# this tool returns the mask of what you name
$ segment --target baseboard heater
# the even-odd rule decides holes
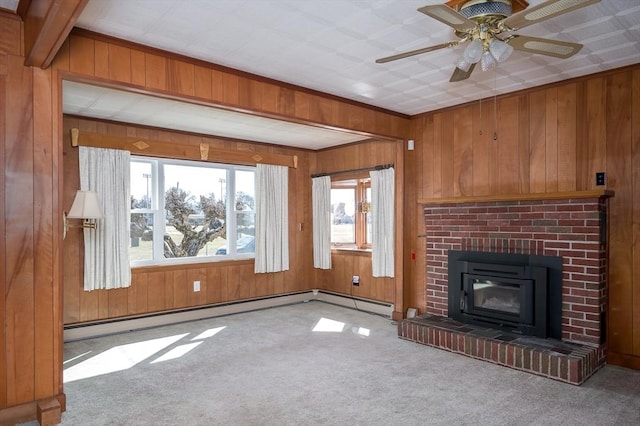
[[[312,301],[318,301],[355,309],[384,316],[391,317],[394,308],[393,304],[352,297],[318,290],[300,292],[235,302],[205,306],[173,311],[168,311],[151,314],[71,325],[64,327],[64,341],[67,342],[160,326],[234,314]]]

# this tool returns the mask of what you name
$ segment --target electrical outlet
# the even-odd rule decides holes
[[[360,284],[360,277],[357,275],[353,275],[352,280],[352,284],[355,286],[359,286]]]
[[[200,281],[194,281],[193,284],[193,291],[195,292],[199,292],[200,290]]]
[[[596,175],[596,185],[599,186],[604,186],[605,184],[605,173],[603,172],[597,172]]]

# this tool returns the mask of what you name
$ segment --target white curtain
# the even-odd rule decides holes
[[[80,184],[82,190],[92,190],[97,192],[104,219],[97,220],[96,230],[84,229],[85,256],[84,261],[84,289],[87,291],[99,289],[112,289],[129,287],[131,283],[131,274],[129,262],[130,194],[130,155],[129,151],[86,147],[80,146],[79,150],[80,166]]]
[[[394,234],[395,180],[393,167],[370,172],[371,180],[371,194],[372,232],[372,270],[374,277],[394,277],[394,251],[395,241]]]
[[[323,269],[331,269],[331,220],[330,216],[331,212],[331,180],[329,176],[312,178],[312,199],[313,221],[313,248],[314,268]]]
[[[288,222],[288,167],[258,164],[256,171],[256,237],[255,260],[255,273],[261,273],[285,271],[289,269]]]

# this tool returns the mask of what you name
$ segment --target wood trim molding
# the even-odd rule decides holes
[[[297,155],[287,155],[267,153],[260,153],[253,151],[224,150],[202,143],[198,145],[179,145],[169,142],[132,137],[108,135],[82,131],[76,128],[71,128],[71,143],[73,147],[82,146],[126,150],[134,154],[165,158],[195,160],[232,164],[248,165],[265,164],[276,165],[297,168],[298,159]]]
[[[565,192],[541,193],[511,194],[501,194],[485,196],[458,197],[446,198],[419,199],[417,204],[429,205],[456,204],[493,202],[518,201],[530,201],[543,200],[566,199],[576,199],[591,198],[610,197],[614,197],[614,191],[603,189],[601,190],[573,191]]]
[[[26,54],[25,65],[46,68],[50,65],[53,59],[71,31],[82,11],[89,0],[67,0],[63,1],[41,0],[33,0],[27,1],[23,0],[19,5],[18,10],[24,22],[24,42]]]

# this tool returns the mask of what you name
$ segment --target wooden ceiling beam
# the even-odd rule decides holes
[[[89,0],[20,0],[17,10],[23,21],[24,27],[25,65],[30,66],[36,66],[44,69],[49,66]]]
[[[143,155],[162,158],[181,159],[222,163],[229,164],[251,165],[262,164],[279,165],[297,169],[298,159],[297,155],[288,155],[248,151],[228,150],[212,147],[204,142],[198,145],[182,145],[171,142],[132,137],[111,135],[82,131],[76,128],[71,128],[71,143],[73,147],[82,146],[126,150],[135,155]]]

